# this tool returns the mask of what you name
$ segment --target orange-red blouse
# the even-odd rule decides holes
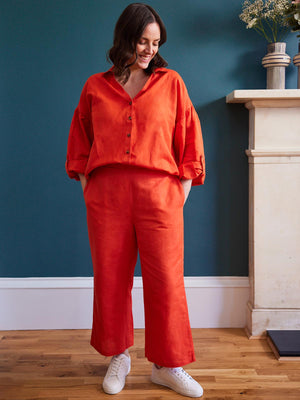
[[[67,152],[66,171],[70,177],[79,180],[78,172],[84,174],[87,178],[95,168],[109,164],[121,164],[132,165],[157,170],[161,170],[180,177],[180,179],[193,179],[192,184],[199,185],[204,183],[205,175],[205,164],[203,142],[199,118],[191,102],[185,85],[179,74],[172,70],[164,68],[158,68],[150,76],[142,90],[132,99],[114,77],[113,67],[106,72],[94,74],[88,78],[83,88],[78,105],[75,110],[70,129]]]

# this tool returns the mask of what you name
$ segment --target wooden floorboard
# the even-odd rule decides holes
[[[136,400],[184,399],[184,397],[168,389],[151,383],[150,378],[152,364],[148,362],[144,355],[144,329],[135,330],[135,344],[130,350],[132,361],[132,369],[126,381],[126,385],[122,392],[113,396],[104,393],[101,386],[110,359],[99,355],[89,344],[91,330],[0,331],[0,400],[70,400],[109,399]],[[255,340],[248,339],[244,329],[193,329],[193,335],[197,361],[184,367],[204,388],[203,400],[235,400],[239,399],[260,400],[300,400],[300,361],[277,360],[265,337]]]

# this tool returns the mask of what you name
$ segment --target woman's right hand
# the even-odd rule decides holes
[[[87,183],[87,179],[84,174],[78,174],[79,176],[82,188],[83,192]]]

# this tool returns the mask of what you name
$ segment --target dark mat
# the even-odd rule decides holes
[[[267,334],[270,338],[273,344],[277,350],[280,356],[300,356],[300,330],[267,330]]]

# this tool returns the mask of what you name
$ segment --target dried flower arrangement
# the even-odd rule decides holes
[[[244,22],[247,24],[247,30],[252,28],[266,39],[269,43],[282,41],[288,32],[289,26],[286,14],[291,6],[291,1],[287,0],[245,0],[243,4],[243,10],[239,17]]]

